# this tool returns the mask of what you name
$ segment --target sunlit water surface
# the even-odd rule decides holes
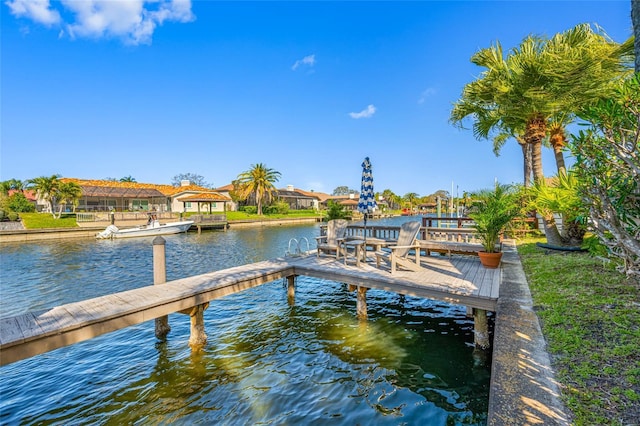
[[[161,424],[384,425],[425,425],[486,424],[491,359],[473,349],[473,321],[465,316],[464,307],[373,290],[367,294],[369,320],[363,323],[355,317],[355,297],[344,284],[298,276],[294,306],[287,303],[285,283],[278,281],[212,302],[204,314],[208,343],[201,353],[192,353],[188,346],[189,317],[178,314],[170,315],[171,331],[166,342],[156,342],[153,322],[143,323],[0,368],[0,423],[5,424]],[[151,238],[107,241],[79,240],[0,245],[1,273],[0,315],[4,317],[148,285],[153,283]],[[309,225],[194,233],[166,237],[167,279],[171,280],[285,255],[290,239],[306,237],[314,248],[318,225]],[[408,218],[399,218],[376,223],[396,224]]]

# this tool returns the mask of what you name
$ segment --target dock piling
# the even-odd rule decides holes
[[[359,286],[357,288],[357,296],[356,307],[357,317],[361,319],[366,319],[368,315],[367,312],[366,293],[368,289],[367,287]]]
[[[473,308],[474,320],[474,342],[476,347],[482,349],[488,349],[490,346],[489,338],[488,325],[487,311],[483,309]]]
[[[286,277],[287,281],[287,297],[289,305],[293,305],[295,300],[295,275],[290,275]]]
[[[153,241],[153,269],[154,285],[164,284],[166,281],[166,240],[160,236],[156,236]],[[155,319],[155,334],[158,339],[165,340],[171,329],[168,320],[168,316],[166,315]]]
[[[189,314],[190,316],[190,333],[189,344],[192,350],[199,350],[205,346],[207,341],[207,337],[204,325],[204,311],[209,307],[209,302],[195,306],[192,308]]]

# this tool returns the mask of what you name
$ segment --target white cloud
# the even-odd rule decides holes
[[[67,12],[71,12],[72,22],[62,22],[60,12],[52,8],[49,0],[8,0],[7,2],[14,15],[31,19],[36,22],[49,25],[54,24],[61,24],[63,33],[68,34],[71,38],[82,37],[100,38],[107,37],[114,37],[122,39],[126,44],[150,44],[156,28],[167,21],[188,22],[194,19],[191,9],[191,0],[63,0],[57,4],[65,8]]]
[[[433,88],[427,88],[422,92],[418,101],[419,104],[421,104],[425,102],[427,97],[429,97],[435,94],[436,92],[437,91]]]
[[[349,115],[352,118],[357,119],[364,118],[368,118],[374,115],[376,111],[376,109],[374,105],[370,104],[367,108],[359,112],[350,112]]]
[[[50,8],[50,0],[9,0],[5,2],[11,10],[12,14],[18,17],[25,17],[43,25],[50,26],[59,23],[61,19],[58,11]]]
[[[296,70],[301,66],[305,66],[312,67],[315,65],[315,54],[310,55],[306,56],[303,58],[295,61],[295,62],[291,68],[291,69],[295,71]]]

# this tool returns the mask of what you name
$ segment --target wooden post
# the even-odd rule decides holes
[[[154,285],[164,284],[166,281],[166,243],[165,239],[160,236],[156,236],[153,241],[153,269]],[[165,340],[167,335],[171,329],[168,320],[168,316],[165,315],[155,319],[155,334],[158,339]]]
[[[190,333],[189,344],[192,350],[198,350],[204,347],[207,341],[207,336],[205,332],[203,312],[208,308],[209,304],[207,301],[207,303],[198,305],[193,308],[190,313]]]
[[[289,275],[291,276],[287,276],[287,295],[288,303],[289,305],[293,305],[295,300],[295,275]]]
[[[358,318],[362,319],[366,319],[368,315],[367,314],[366,291],[367,293],[368,288],[360,286],[357,287],[357,292],[356,296],[357,296],[356,310]]]
[[[486,310],[474,308],[474,340],[475,346],[481,349],[488,349],[490,345],[488,329],[488,323],[487,314]]]

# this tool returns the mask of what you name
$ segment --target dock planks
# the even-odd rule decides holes
[[[331,257],[318,257],[314,254],[309,253],[299,257],[280,258],[231,268],[168,282],[164,284],[140,288],[64,305],[47,310],[0,319],[0,366],[123,328],[186,309],[292,275],[302,275],[419,297],[442,300],[452,303],[492,311],[496,310],[500,281],[500,269],[491,270],[482,267],[477,257],[462,256],[442,257],[421,257],[421,263],[424,269],[418,272],[400,270],[391,275],[387,264],[377,269],[373,258],[357,267]]]

